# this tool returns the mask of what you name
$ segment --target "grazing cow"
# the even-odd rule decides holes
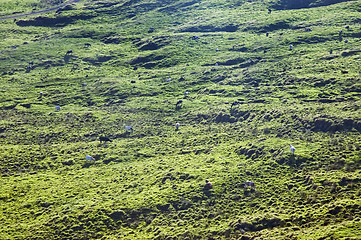
[[[175,123],[176,131],[178,131],[180,126],[180,123],[176,123],[176,125]]]
[[[291,51],[293,49],[293,45],[290,45],[289,48]]]
[[[74,51],[71,50],[67,51],[66,55],[67,54],[72,54],[73,52]]]
[[[133,128],[130,126],[125,126],[125,130],[128,131],[133,132]]]
[[[213,187],[212,183],[208,180],[205,180],[206,183],[204,187],[206,189],[212,189]]]
[[[57,105],[56,107],[55,105],[55,109],[58,111],[62,110],[61,109],[61,107]]]
[[[350,27],[348,25],[344,27],[346,28],[345,29],[349,30]]]
[[[247,189],[249,187],[251,187],[251,189],[255,190],[255,183],[251,181],[245,181],[245,183],[244,188]]]
[[[178,102],[177,100],[176,107],[180,107],[183,102],[183,100],[179,100]]]
[[[272,10],[270,9],[268,9],[268,13],[271,14]]]
[[[345,39],[344,42],[347,43],[348,43],[348,39]]]
[[[293,155],[294,155],[295,151],[296,150],[294,146],[290,145],[290,149]]]
[[[189,92],[187,91],[183,93],[185,94],[183,95],[188,96],[189,94]]]
[[[100,143],[105,142],[112,142],[112,140],[107,137],[101,136],[99,138]]]
[[[93,156],[87,155],[86,156],[86,160],[95,161],[96,161],[95,158],[91,157]]]
[[[266,32],[266,37],[270,36],[269,35],[269,32]]]

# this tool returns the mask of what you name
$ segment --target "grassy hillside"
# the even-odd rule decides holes
[[[51,12],[0,21],[0,239],[350,239],[361,239],[361,69],[361,1],[207,0],[82,0]],[[58,6],[66,1],[10,1],[1,1],[0,17]],[[244,189],[245,181],[255,181],[256,190]],[[99,136],[109,137],[113,142],[99,143]],[[206,178],[213,184],[212,190],[205,187]],[[290,143],[296,148],[295,154],[290,153]],[[86,160],[85,155],[93,156],[97,161]],[[132,126],[134,131],[126,131],[125,126]]]

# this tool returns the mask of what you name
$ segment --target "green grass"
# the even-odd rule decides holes
[[[48,8],[50,8],[56,5],[59,5],[65,1],[61,0],[21,0],[23,1],[17,0],[1,0],[0,3],[1,6],[0,11],[0,16],[6,16],[15,14],[26,13],[38,10],[42,10]]]
[[[35,16],[12,20],[2,20],[0,24],[0,220],[0,239],[294,239],[358,239],[360,235],[360,146],[361,142],[360,77],[360,3],[352,1],[312,8],[274,10],[268,15],[267,8],[275,9],[275,1],[111,1],[86,1],[72,5],[68,10],[43,14],[50,24],[39,26]],[[2,15],[41,9],[58,3],[52,2],[8,1],[0,11]],[[255,181],[256,191],[242,188],[247,180]],[[109,136],[113,142],[99,143],[98,136]],[[213,190],[204,189],[205,179],[212,181]],[[85,155],[96,157],[96,162],[87,162]],[[290,154],[289,143],[296,147],[295,155]],[[134,132],[125,132],[125,125],[132,125]],[[183,102],[179,109],[175,104],[181,98]],[[178,132],[175,128],[177,121],[181,124]],[[61,111],[54,110],[56,105],[61,105]]]

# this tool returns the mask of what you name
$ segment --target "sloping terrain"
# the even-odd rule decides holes
[[[361,13],[361,1],[191,0],[84,0],[49,13],[0,21],[0,239],[350,239],[361,239],[361,134]],[[60,1],[34,1],[29,5],[6,4],[0,16],[28,12],[30,6],[49,8],[64,2]],[[255,190],[243,188],[246,180],[256,183]],[[206,188],[205,179],[214,184],[212,189]],[[99,142],[100,135],[113,141]],[[297,149],[293,155],[290,149],[290,143]],[[86,154],[94,157],[95,161],[85,159]],[[131,126],[133,131],[126,130],[125,126]]]

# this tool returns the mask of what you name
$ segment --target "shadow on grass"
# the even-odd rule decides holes
[[[207,198],[214,197],[214,193],[212,189],[208,189],[207,187],[204,187],[202,191],[203,191],[203,195],[207,197]]]
[[[275,161],[279,164],[283,165],[287,165],[291,167],[299,167],[301,164],[306,162],[307,161],[312,160],[310,159],[305,157],[294,155],[290,155],[281,158]]]

